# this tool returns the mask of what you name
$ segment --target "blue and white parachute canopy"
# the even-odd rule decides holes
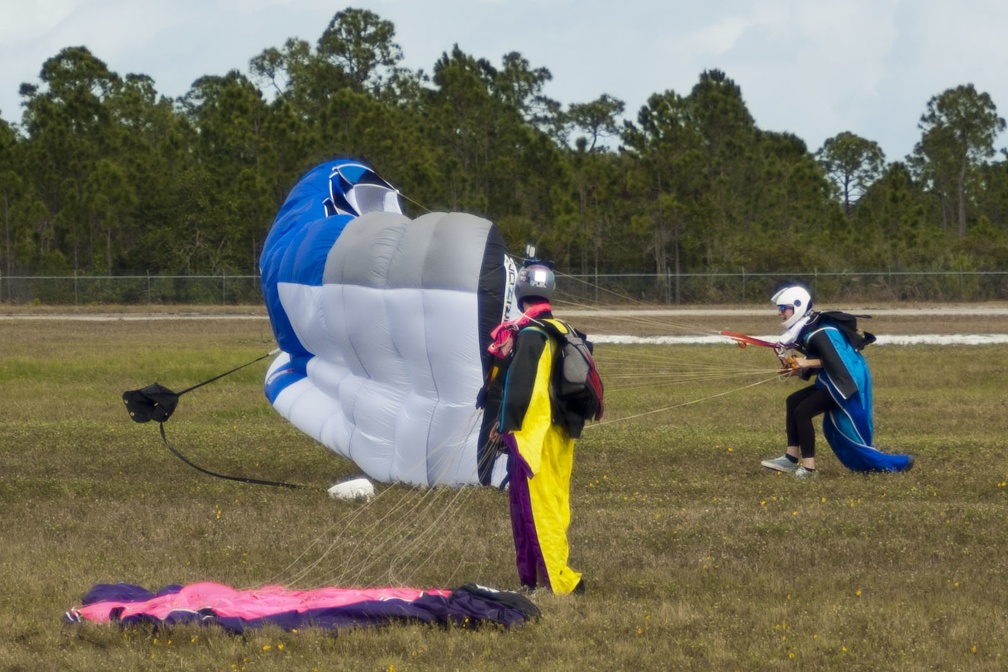
[[[402,482],[432,486],[500,482],[504,464],[493,465],[497,454],[484,448],[492,418],[474,406],[489,363],[486,353],[490,331],[502,318],[509,257],[499,229],[485,219],[462,213],[431,213],[412,220],[402,213],[395,189],[362,163],[338,160],[315,167],[294,187],[277,216],[264,246],[260,264],[266,306],[281,353],[268,369],[264,391],[274,408],[299,429],[337,453],[354,461],[369,477],[384,482]]]

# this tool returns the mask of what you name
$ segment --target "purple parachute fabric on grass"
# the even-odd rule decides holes
[[[237,590],[220,584],[206,583],[166,586],[155,593],[129,583],[95,585],[84,598],[82,605],[67,612],[64,619],[69,622],[115,622],[123,626],[153,625],[160,626],[195,623],[219,626],[232,633],[273,625],[288,630],[315,627],[333,629],[415,622],[470,627],[493,624],[509,627],[539,618],[539,609],[520,594],[468,584],[453,590],[402,588],[325,588],[298,592],[274,585],[252,590]]]

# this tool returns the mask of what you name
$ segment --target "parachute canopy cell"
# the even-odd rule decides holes
[[[507,248],[497,228],[487,220],[465,213],[430,213],[413,220],[402,213],[395,189],[362,163],[337,161],[314,168],[294,187],[275,220],[261,256],[261,274],[267,309],[281,353],[267,371],[265,394],[275,409],[303,432],[352,461],[374,480],[429,485],[462,485],[493,480],[493,469],[477,470],[477,464],[494,458],[480,453],[491,418],[474,408],[483,381],[490,330],[502,318]]]

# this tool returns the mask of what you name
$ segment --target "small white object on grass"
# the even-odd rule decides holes
[[[374,495],[374,486],[367,478],[359,478],[337,483],[328,489],[329,496],[335,499],[350,500],[358,500],[369,501]]]

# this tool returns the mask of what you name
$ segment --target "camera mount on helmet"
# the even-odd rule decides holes
[[[551,301],[556,287],[555,275],[552,262],[546,261],[534,258],[535,248],[530,245],[527,249],[529,256],[526,260],[524,265],[519,271],[515,284],[515,295],[520,304],[524,299],[537,298],[547,301]]]

